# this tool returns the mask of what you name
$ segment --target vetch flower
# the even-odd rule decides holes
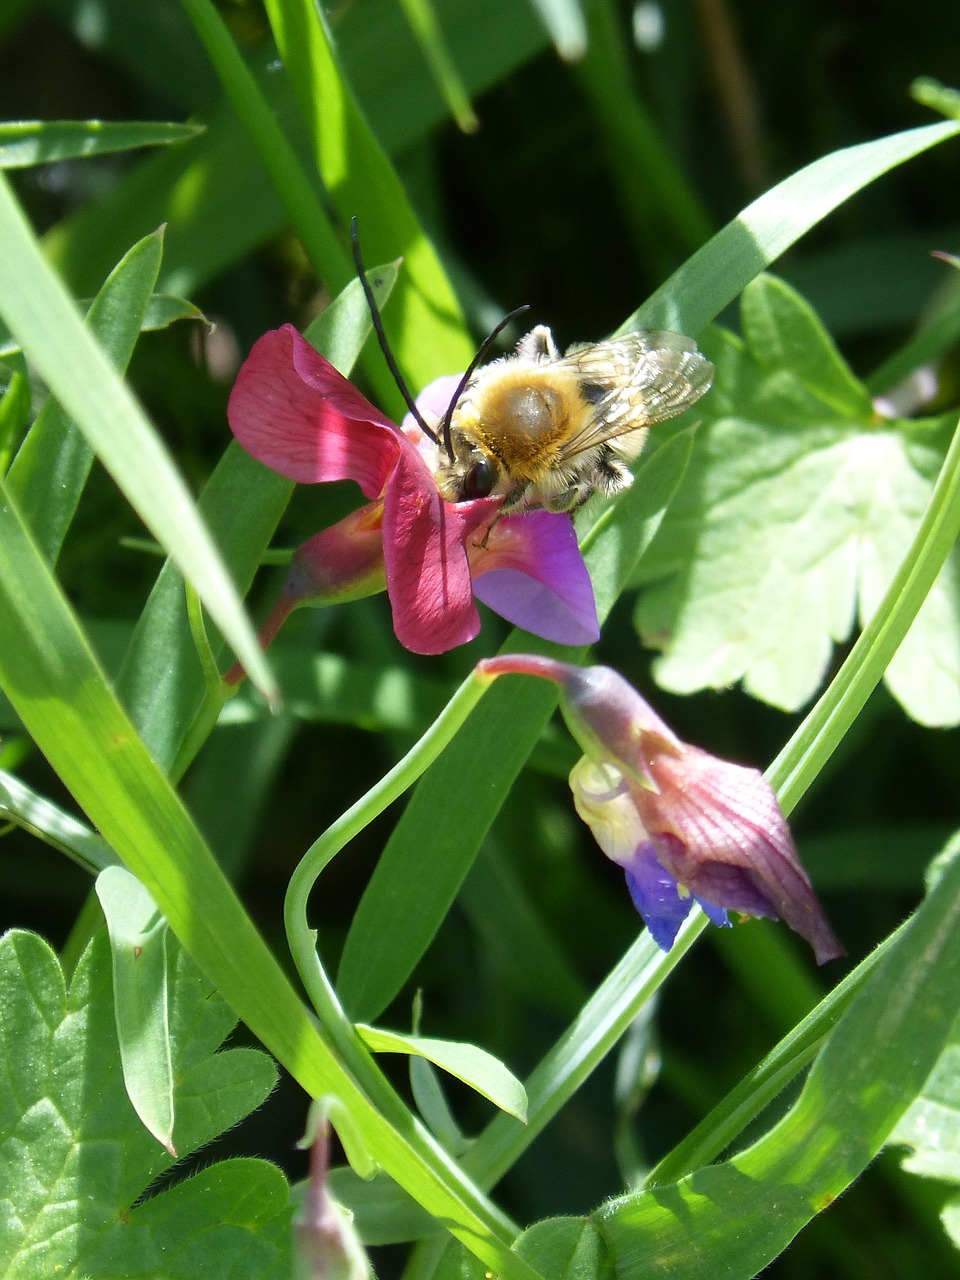
[[[488,676],[512,673],[540,676],[560,685],[563,716],[585,754],[569,775],[575,805],[605,854],[624,868],[632,899],[658,945],[668,951],[694,900],[715,924],[727,924],[726,911],[781,919],[810,943],[819,964],[843,954],[800,863],[788,827],[771,787],[757,770],[734,764],[681,741],[619,673],[602,666],[584,668],[533,655],[507,655],[481,661],[477,671]]]
[[[295,606],[312,601],[334,603],[387,589],[397,638],[415,653],[439,653],[474,638],[480,626],[474,595],[510,621],[557,643],[586,644],[598,638],[598,627],[592,588],[569,517],[541,511],[496,520],[501,498],[484,498],[453,504],[440,497],[434,476],[439,461],[437,446],[409,419],[399,428],[373,406],[289,324],[260,338],[240,370],[227,407],[231,429],[244,450],[273,470],[301,484],[350,479],[357,482],[369,503],[336,525],[320,533],[298,548],[285,589],[262,634],[269,641]],[[418,403],[444,411],[456,378],[444,378],[427,388]]]

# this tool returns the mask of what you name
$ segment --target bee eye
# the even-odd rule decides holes
[[[473,463],[463,477],[461,489],[461,500],[465,501],[482,498],[489,496],[497,482],[498,474],[495,464],[488,458],[483,458]]]

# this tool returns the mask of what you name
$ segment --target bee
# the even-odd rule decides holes
[[[573,512],[594,494],[613,495],[628,487],[634,478],[628,464],[641,454],[650,425],[669,419],[696,403],[710,387],[714,368],[691,339],[677,333],[653,330],[631,332],[597,343],[572,346],[561,356],[549,328],[538,325],[518,343],[515,353],[479,367],[460,388],[441,426],[442,459],[435,475],[440,492],[451,503],[487,496],[503,496],[502,513],[537,507],[556,512]]]
[[[634,479],[629,465],[642,451],[650,425],[667,420],[696,403],[710,387],[714,369],[692,340],[678,333],[655,330],[634,331],[593,344],[578,344],[560,354],[549,328],[538,325],[518,343],[513,355],[482,363],[500,332],[528,307],[511,312],[491,332],[459,382],[443,418],[427,422],[407,388],[389,346],[378,307],[363,265],[355,217],[350,224],[354,258],[381,350],[415,421],[437,448],[436,481],[440,494],[452,504],[485,497],[502,497],[500,515],[535,508],[572,513],[595,493],[610,496],[628,487]]]

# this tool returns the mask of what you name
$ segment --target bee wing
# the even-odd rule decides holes
[[[594,408],[581,429],[565,443],[564,456],[568,458],[646,426],[669,419],[696,403],[711,386],[714,367],[700,352],[692,338],[668,331],[636,331],[596,344],[570,349],[560,362],[576,370],[583,396]]]

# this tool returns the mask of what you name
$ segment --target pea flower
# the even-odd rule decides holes
[[[693,901],[697,901],[714,924],[728,925],[727,911],[782,920],[811,944],[818,964],[844,954],[830,928],[799,860],[786,822],[773,791],[759,771],[731,763],[680,740],[644,700],[618,673],[602,665],[584,668],[533,655],[506,655],[481,661],[477,669],[488,677],[513,672],[547,678],[560,686],[562,710],[569,728],[586,754],[569,775],[575,806],[605,854],[624,868],[631,897],[659,947],[669,951]]]
[[[294,607],[310,601],[332,603],[387,590],[398,640],[414,652],[434,655],[474,638],[481,626],[474,596],[510,621],[545,638],[572,645],[595,641],[599,633],[592,587],[569,516],[538,511],[496,519],[501,498],[484,498],[452,504],[439,495],[434,474],[440,462],[437,445],[409,417],[400,428],[374,407],[289,324],[259,338],[240,370],[228,404],[228,421],[237,440],[247,452],[273,470],[301,484],[349,479],[357,482],[368,501],[365,506],[303,544],[297,551],[281,597],[263,629],[262,639],[268,643]],[[458,379],[448,376],[429,386],[417,401],[422,414],[440,419]]]

